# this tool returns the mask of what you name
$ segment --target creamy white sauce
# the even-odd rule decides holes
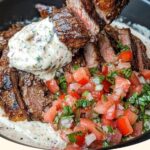
[[[8,55],[10,64],[10,66],[33,74],[38,76],[40,78],[46,80],[52,79],[54,76],[56,71],[63,66],[71,62],[72,58],[72,53],[68,49],[66,45],[60,41],[57,35],[54,30],[54,26],[52,20],[51,22],[50,18],[47,18],[41,21],[32,23],[26,26],[20,31],[15,34],[9,41],[8,45],[9,47],[9,51]]]

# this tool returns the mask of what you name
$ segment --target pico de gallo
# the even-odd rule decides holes
[[[51,123],[55,130],[57,130],[60,132],[61,136],[68,144],[68,149],[81,149],[87,147],[93,148],[95,144],[97,148],[107,147],[118,144],[121,142],[123,142],[129,138],[137,137],[149,129],[148,125],[146,124],[146,120],[150,118],[146,111],[149,106],[150,102],[150,84],[148,84],[150,80],[150,70],[144,70],[140,72],[136,72],[131,69],[130,62],[132,58],[132,54],[131,51],[124,51],[118,55],[119,60],[114,63],[109,63],[103,64],[101,68],[96,67],[94,68],[81,67],[77,65],[73,66],[70,72],[66,72],[58,78],[46,82],[47,86],[53,95],[53,104],[51,108],[44,114],[44,118],[45,122]]]

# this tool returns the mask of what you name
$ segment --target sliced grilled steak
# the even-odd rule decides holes
[[[101,55],[105,61],[106,62],[110,63],[108,62],[115,62],[117,60],[117,56],[116,58],[115,52],[112,46],[110,41],[105,32],[104,32],[100,34],[99,37],[99,43],[100,51]]]
[[[95,4],[96,12],[98,13],[99,17],[103,19],[104,20],[106,24],[110,24],[121,12],[124,7],[128,4],[129,0],[93,0],[94,6]]]
[[[17,70],[12,69],[9,68],[5,70],[1,78],[3,80],[1,81],[3,85],[1,88],[1,92],[0,92],[2,104],[7,115],[8,115],[9,119],[15,121],[19,121],[27,119],[27,115],[24,103],[20,94],[20,91],[17,84],[18,82]]]
[[[98,47],[99,46],[93,43],[89,43],[85,46],[84,51],[84,55],[86,63],[86,66],[90,68],[95,67],[101,66],[100,65],[103,61],[102,56],[101,58],[100,52]]]
[[[132,35],[132,43],[134,44],[132,44],[134,48],[132,49],[133,53],[134,62],[132,67],[136,70],[138,71],[142,71],[144,69],[150,69],[150,60],[147,55],[146,50],[146,48],[142,41],[136,37]]]
[[[79,19],[80,20],[83,22],[85,27],[89,30],[92,35],[94,35],[94,36],[98,34],[100,30],[99,28],[98,19],[97,15],[95,11],[94,5],[93,5],[91,0],[68,0],[66,1],[67,5],[67,6]]]
[[[51,18],[54,24],[56,32],[59,37],[60,40],[66,44],[66,46],[67,46],[72,49],[78,49],[84,47],[87,42],[88,42],[90,38],[87,30],[82,22],[80,21],[75,17],[73,15],[67,8],[62,8],[61,10],[60,8],[58,12],[53,14]]]
[[[33,120],[41,120],[42,122],[43,118],[43,114],[46,108],[46,107],[50,108],[52,100],[49,90],[46,88],[45,84],[40,82],[35,82],[34,80],[34,84],[31,86],[24,86],[21,88],[22,90],[23,99],[27,107],[30,114],[30,116],[32,119]]]
[[[109,39],[113,48],[114,48],[116,55],[119,51],[120,53],[120,51],[117,46],[118,45],[118,41],[119,41],[117,29],[109,25],[106,25],[104,29],[107,35],[107,36]]]
[[[37,4],[36,3],[35,8],[39,11],[40,15],[43,19],[49,16],[53,16],[51,15],[55,13],[59,10],[57,8],[53,6],[49,6],[41,4]]]

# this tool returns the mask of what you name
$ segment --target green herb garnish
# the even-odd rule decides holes
[[[74,65],[73,68],[75,70],[77,70],[81,67],[78,65]]]
[[[65,77],[66,76],[61,76],[59,79],[59,85],[62,91],[66,93],[67,91],[67,83]]]
[[[57,100],[60,95],[59,91],[58,93],[57,91],[53,96],[53,100]]]
[[[100,75],[99,78],[101,84],[104,80],[105,78],[105,76],[104,75]]]
[[[89,69],[92,76],[93,76],[98,72],[98,68],[96,67],[92,68]]]
[[[63,110],[63,114],[64,116],[68,116],[73,115],[73,112],[71,107],[69,106],[64,106]]]
[[[129,46],[125,45],[123,45],[119,40],[117,43],[117,48],[121,51],[126,51],[130,49]]]
[[[132,73],[132,72],[131,68],[127,68],[129,69],[122,69],[122,71],[121,71],[125,78],[129,79],[131,77]]]
[[[76,143],[77,141],[76,136],[82,136],[83,134],[80,130],[79,132],[75,132],[67,135],[70,142],[72,143]]]
[[[115,84],[115,78],[118,74],[118,72],[116,71],[112,71],[114,72],[111,72],[107,75],[106,80],[112,84]]]
[[[104,149],[105,148],[110,146],[110,143],[108,141],[104,141],[103,144]]]
[[[94,101],[90,101],[85,99],[81,99],[76,102],[76,107],[79,108],[85,108],[93,105],[94,103]]]

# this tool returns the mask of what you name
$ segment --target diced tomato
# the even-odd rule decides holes
[[[133,58],[132,53],[132,51],[128,50],[129,51],[122,51],[118,56],[118,58],[125,62],[133,61],[132,60],[132,56]]]
[[[85,142],[85,134],[81,134],[83,135],[79,135],[75,137],[76,139],[76,144],[80,146],[83,146]]]
[[[82,148],[74,144],[70,145],[67,145],[67,148],[64,150],[81,150]]]
[[[116,104],[120,101],[120,96],[117,95],[113,93],[112,94],[107,96],[108,101],[109,100],[113,100]]]
[[[145,70],[147,69],[143,70],[142,69],[141,73],[144,77],[146,79],[150,79],[150,70]]]
[[[132,134],[133,133],[133,129],[131,125],[127,116],[123,116],[117,119],[117,126],[119,130],[122,134],[122,135],[126,136]]]
[[[51,80],[46,81],[46,85],[51,92],[54,93],[58,92],[59,90],[59,86],[57,84],[56,80],[53,79]]]
[[[125,109],[124,115],[127,116],[129,120],[131,125],[133,125],[136,121],[138,117],[136,114],[129,109],[127,109],[126,111]]]
[[[116,112],[116,108],[115,104],[111,106],[107,111],[106,115],[106,119],[111,120],[113,120],[115,118]]]
[[[95,90],[95,84],[91,82],[88,83],[82,86],[79,90],[79,92],[83,93],[83,92],[87,91],[92,92]]]
[[[71,73],[67,72],[65,72],[65,78],[68,84],[72,83],[74,81],[73,76]]]
[[[122,97],[126,96],[126,94],[128,91],[131,84],[129,81],[129,80],[126,79],[118,76],[115,78],[115,85],[114,90],[115,94],[121,96]]]
[[[140,121],[136,123],[135,124],[133,128],[133,130],[134,130],[132,135],[135,137],[137,137],[141,135],[142,133],[143,127],[143,123],[144,122]]]
[[[106,76],[107,76],[108,72],[108,66],[107,65],[103,65],[102,68],[102,74]]]
[[[53,123],[54,120],[57,114],[57,110],[56,106],[52,106],[44,115],[44,121],[46,122]]]
[[[111,85],[107,80],[104,80],[102,83],[104,87],[103,88],[106,93],[109,93]]]
[[[134,93],[141,94],[141,93],[143,89],[143,85],[140,85],[136,86],[131,86],[129,90],[128,97],[131,97]]]
[[[73,77],[76,82],[80,84],[84,85],[89,82],[90,78],[90,74],[87,68],[82,67],[80,68],[73,73]]]
[[[107,100],[109,101],[101,102],[103,101],[98,101],[95,107],[94,106],[94,111],[98,113],[99,114],[106,114],[108,110],[114,103],[112,100]]]
[[[80,98],[80,96],[77,92],[73,91],[69,91],[71,92],[69,94],[74,97],[78,99]]]
[[[132,72],[132,74],[129,80],[130,80],[131,84],[131,85],[136,86],[141,85],[139,80],[135,72]]]
[[[61,95],[61,97],[60,95],[58,99],[63,100],[64,100],[66,95],[64,94]]]
[[[67,95],[65,98],[65,103],[70,106],[72,107],[75,103],[77,100],[76,98],[70,95]]]
[[[98,140],[102,140],[104,135],[103,134],[103,133],[96,129],[96,124],[90,120],[88,119],[81,118],[80,121],[80,125],[86,128],[91,132],[94,133],[97,139]]]
[[[107,117],[104,115],[103,114],[102,121],[102,125],[109,126],[113,125],[112,124],[112,121],[105,118]]]
[[[93,91],[92,94],[93,98],[98,101],[102,99],[101,98],[104,93],[103,91]]]

